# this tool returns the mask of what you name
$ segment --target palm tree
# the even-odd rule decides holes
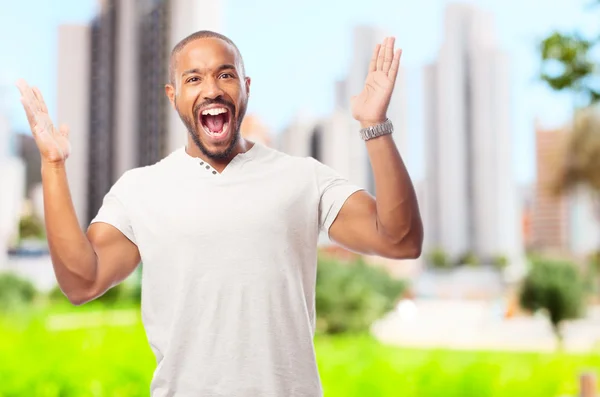
[[[572,129],[566,147],[564,162],[558,174],[554,188],[555,192],[560,194],[572,192],[576,188],[582,186],[591,194],[594,208],[594,214],[600,225],[600,105],[592,105],[575,112]]]

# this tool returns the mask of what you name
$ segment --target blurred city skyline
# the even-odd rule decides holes
[[[223,32],[234,40],[240,48],[253,83],[248,113],[255,114],[276,134],[280,133],[300,110],[319,117],[329,114],[334,106],[335,82],[344,76],[350,68],[352,49],[352,29],[357,25],[370,25],[397,37],[397,44],[404,49],[403,66],[406,70],[407,124],[407,153],[403,153],[416,180],[424,178],[424,126],[423,67],[434,60],[443,40],[443,17],[446,5],[453,2],[443,0],[393,4],[380,0],[348,7],[338,0],[318,5],[315,0],[285,6],[266,0],[249,5],[237,0],[222,1],[223,17]],[[535,177],[534,119],[538,118],[544,125],[559,126],[567,121],[571,113],[570,97],[548,91],[537,79],[539,64],[536,48],[538,40],[555,29],[574,30],[594,34],[594,18],[585,15],[587,2],[580,1],[556,0],[552,8],[538,0],[502,3],[481,0],[461,2],[473,4],[492,14],[499,46],[509,53],[511,72],[511,127],[514,155],[513,168],[517,183],[531,182]],[[49,1],[29,0],[18,2],[3,0],[4,13],[0,18],[0,35],[13,39],[1,41],[0,50],[6,59],[0,66],[0,84],[5,92],[6,112],[14,131],[27,132],[28,128],[13,82],[21,76],[39,87],[46,96],[51,114],[55,119],[57,90],[57,47],[58,25],[66,23],[87,24],[96,14],[96,0],[62,0],[59,7]],[[16,22],[30,20],[30,26],[25,30]]]

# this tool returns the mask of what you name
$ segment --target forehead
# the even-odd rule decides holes
[[[177,74],[179,74],[186,70],[195,68],[202,69],[213,69],[224,64],[231,64],[238,67],[239,63],[238,57],[234,47],[222,40],[217,38],[204,38],[191,41],[182,48],[176,56],[175,62]]]

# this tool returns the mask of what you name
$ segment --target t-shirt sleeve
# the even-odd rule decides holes
[[[126,172],[111,188],[108,193],[104,196],[102,204],[96,216],[92,219],[91,224],[100,222],[109,224],[121,231],[129,240],[136,244],[136,240],[133,231],[130,215],[125,204],[128,201],[126,195],[128,190],[127,181],[131,176]]]
[[[319,226],[320,230],[328,234],[330,228],[347,199],[354,193],[364,189],[352,183],[347,179],[331,168],[310,157],[314,165],[319,195]]]

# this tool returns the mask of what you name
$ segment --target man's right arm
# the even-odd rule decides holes
[[[137,246],[115,227],[103,222],[93,223],[85,234],[80,228],[70,194],[64,164],[49,163],[42,166],[45,223],[52,262],[58,283],[62,291],[73,304],[78,305],[88,302],[103,294],[108,289],[122,281],[132,273],[140,262],[140,255]]]

